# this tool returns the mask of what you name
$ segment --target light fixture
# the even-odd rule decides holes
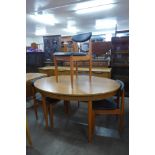
[[[68,26],[68,27],[64,29],[64,31],[72,33],[76,33],[80,30],[78,29],[74,26]]]
[[[76,13],[79,14],[83,14],[90,13],[97,12],[105,10],[108,10],[112,8],[114,6],[110,5],[106,5],[102,6],[98,6],[84,9],[77,10]]]
[[[46,28],[36,28],[35,35],[40,36],[46,35],[47,33],[46,32]]]
[[[67,22],[67,26],[71,26],[75,25],[76,22],[73,20],[68,20]]]
[[[115,30],[105,30],[103,31],[96,31],[92,32],[92,35],[103,35],[110,34],[114,35],[115,34]]]
[[[98,29],[108,29],[115,28],[117,23],[118,22],[114,19],[100,19],[96,20],[96,23],[95,28]]]
[[[112,35],[111,33],[107,33],[106,35],[105,33],[105,41],[111,41]]]
[[[76,22],[73,20],[69,20],[68,22],[67,20],[67,28],[64,29],[64,31],[74,33],[76,33],[80,30],[76,28],[78,27],[75,26]]]
[[[95,0],[93,1],[85,2],[77,4],[75,8],[74,7],[75,13],[80,14],[81,14],[96,12],[110,9],[114,6],[113,1],[114,0],[103,0],[105,1],[101,0]]]
[[[43,23],[48,25],[52,25],[52,26],[56,24],[57,22],[58,24],[58,21],[54,16],[53,14],[41,14],[35,13],[34,15],[30,15],[31,18],[36,21],[40,23]]]

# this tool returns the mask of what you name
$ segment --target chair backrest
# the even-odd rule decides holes
[[[87,33],[79,34],[72,36],[72,41],[77,42],[84,42],[90,40],[90,39],[92,35],[92,33],[91,32]]]
[[[117,107],[119,107],[119,106],[120,96],[121,98],[121,107],[122,105],[121,110],[124,111],[124,82],[120,80],[116,80],[116,83],[117,81],[120,85],[119,92],[118,90],[117,97]]]
[[[120,85],[120,91],[123,91],[124,89],[124,82],[120,80],[116,80],[116,83],[117,81]]]
[[[89,55],[93,54],[92,53],[92,48],[91,39],[90,41],[92,34],[92,32],[87,33],[79,34],[72,36],[72,41],[76,43],[77,44],[76,45],[74,45],[75,48],[76,46],[77,45],[78,47],[78,52],[82,52],[80,51],[84,52],[88,52]],[[82,43],[87,41],[89,41],[89,46],[88,51],[85,51],[81,49],[81,45],[80,45],[77,43]],[[77,51],[77,50],[73,50],[76,51]]]

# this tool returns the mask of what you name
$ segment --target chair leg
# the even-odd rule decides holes
[[[78,109],[80,106],[80,101],[78,101]]]
[[[124,128],[124,92],[123,90],[121,97],[121,108],[120,121],[120,132],[122,132]]]
[[[88,102],[88,142],[91,143],[92,143],[92,111],[93,113],[92,106],[92,102],[90,99]]]
[[[90,58],[89,63],[89,79],[91,82],[92,72],[92,58]]]
[[[54,113],[53,109],[54,107],[51,103],[49,107],[50,107],[50,113],[49,111],[50,117],[50,123],[52,129],[54,126]]]
[[[54,62],[55,70],[56,82],[58,82],[58,69],[57,60],[55,56],[54,57]]]
[[[28,125],[28,121],[26,119],[26,136],[30,145],[32,146],[32,142],[29,129]]]
[[[47,129],[48,127],[48,114],[47,110],[48,110],[46,102],[46,97],[42,95],[42,107],[45,121],[45,125]]]
[[[92,135],[94,135],[95,127],[95,117],[96,117],[94,112],[93,110],[92,117]]]
[[[67,114],[71,113],[69,111],[70,102],[65,100],[64,101],[64,110],[65,114],[69,115]]]
[[[120,133],[122,133],[124,129],[124,115],[122,114],[121,113],[120,118],[119,129]]]
[[[35,95],[35,89],[36,88],[32,87],[33,97],[34,108],[35,116],[36,116],[36,120],[38,120],[38,115],[37,110],[38,106],[37,108],[37,103]]]
[[[74,69],[74,63],[71,56],[70,58],[70,69],[71,81],[71,86],[73,89],[73,81]]]

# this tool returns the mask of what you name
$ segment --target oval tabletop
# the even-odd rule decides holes
[[[43,93],[47,96],[49,96],[60,99],[72,100],[93,100],[102,98],[106,98],[115,95],[116,91],[119,89],[120,85],[114,80],[106,78],[102,78],[93,76],[92,77],[91,83],[89,80],[89,76],[87,75],[78,75],[78,78],[74,77],[73,88],[71,86],[71,80],[69,75],[61,75],[63,76],[59,76],[58,82],[56,82],[56,78],[55,76],[47,77],[37,80],[34,84],[34,85],[39,91]]]
[[[48,75],[41,73],[26,73],[26,82],[28,82],[32,80],[37,78],[46,77]]]

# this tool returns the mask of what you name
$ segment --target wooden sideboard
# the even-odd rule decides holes
[[[103,68],[92,68],[92,75],[95,76],[102,77],[111,78],[111,68],[105,68],[101,67]],[[55,67],[53,66],[45,66],[47,67],[42,67],[38,68],[38,69],[40,73],[44,73],[48,75],[46,76],[54,76],[54,71]],[[69,75],[70,73],[70,67],[61,67],[63,66],[59,67],[61,66],[58,67],[59,73],[57,74],[62,75]],[[87,74],[89,73],[89,69],[88,68],[84,68],[78,67],[78,74]]]

